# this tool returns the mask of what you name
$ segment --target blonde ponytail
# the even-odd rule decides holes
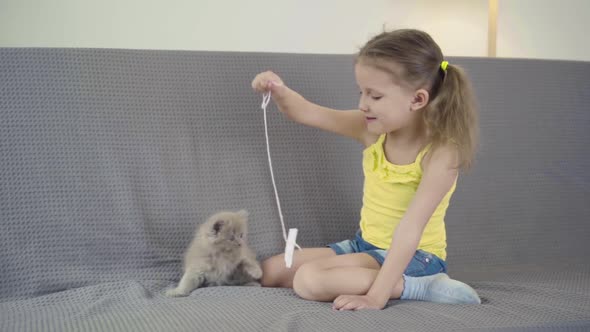
[[[428,130],[433,148],[448,144],[456,145],[459,155],[459,167],[468,168],[472,165],[478,145],[479,134],[477,106],[472,86],[464,71],[458,65],[448,64],[436,94],[423,111],[423,118]]]

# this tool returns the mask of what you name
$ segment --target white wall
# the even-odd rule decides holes
[[[562,59],[590,61],[590,4],[589,0],[500,0],[498,8],[498,25],[497,56],[502,57]]]
[[[24,0],[0,0],[0,46],[80,47],[211,50],[291,52],[351,53],[355,44],[364,39],[369,32],[378,30],[382,23],[380,17],[390,1],[384,0],[373,0],[370,6],[360,1],[324,0],[254,0],[248,1],[230,0]]]
[[[488,0],[448,0],[444,1],[430,0],[406,0],[404,1],[390,1],[390,13],[387,17],[387,27],[396,28],[405,27],[421,29],[429,33],[437,42],[445,55],[470,56],[487,56],[488,12]]]
[[[485,24],[478,26],[478,22],[486,19],[487,0],[456,0],[446,1],[444,6],[438,1],[427,0],[413,1],[371,0],[367,1],[347,0],[258,0],[243,1],[237,0],[89,0],[0,0],[0,46],[21,47],[80,47],[203,50],[256,51],[314,53],[353,53],[371,36],[381,31],[386,23],[388,28],[397,27],[418,27],[432,33],[446,53],[457,55],[485,55]]]
[[[488,0],[251,0],[0,0],[0,47],[70,47],[205,50],[269,52],[318,53],[353,53],[369,38],[384,29],[407,27],[422,29],[430,33],[447,55],[474,56],[487,56]],[[497,55],[503,57],[522,57],[583,60],[590,61],[590,47],[586,33],[590,26],[590,0],[499,0]]]

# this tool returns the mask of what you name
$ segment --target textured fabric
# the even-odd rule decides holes
[[[286,288],[216,287],[195,290],[188,298],[172,299],[162,295],[181,278],[181,257],[197,225],[218,209],[250,210],[249,241],[261,260],[282,251],[284,247],[266,156],[261,96],[254,94],[249,84],[256,73],[269,69],[277,71],[289,86],[316,103],[339,109],[352,109],[357,105],[352,56],[91,49],[0,49],[0,331],[474,331],[582,331],[590,328],[590,268],[588,262],[590,230],[589,176],[590,140],[590,64],[579,62],[452,58],[451,63],[464,66],[473,79],[481,107],[482,145],[473,171],[460,177],[446,217],[449,275],[469,284],[482,296],[483,305],[458,306],[408,301],[392,301],[383,311],[333,312],[330,304],[305,301]],[[354,141],[292,123],[271,105],[268,113],[271,153],[286,226],[299,228],[298,242],[304,247],[319,246],[348,238],[357,230],[362,199],[362,147]]]
[[[387,134],[382,134],[375,143],[366,148],[363,152],[363,164],[364,178],[363,204],[360,214],[361,218],[360,225],[364,238],[369,242],[380,248],[389,249],[393,234],[404,216],[415,195],[422,178],[422,159],[429,150],[430,144],[420,151],[413,163],[405,165],[397,165],[388,161],[385,154],[384,147]],[[444,219],[451,198],[456,187],[456,181],[441,201],[433,213],[424,230],[417,248],[432,253],[441,258],[446,260],[446,235]]]

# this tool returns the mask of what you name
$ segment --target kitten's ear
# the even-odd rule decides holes
[[[214,223],[213,228],[214,234],[217,235],[221,229],[224,224],[224,220],[218,220]]]
[[[247,219],[249,215],[249,212],[247,210],[243,209],[237,212],[237,214],[245,219]]]

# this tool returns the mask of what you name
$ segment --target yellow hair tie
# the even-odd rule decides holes
[[[440,66],[443,71],[445,72],[447,71],[448,61],[442,61]]]

